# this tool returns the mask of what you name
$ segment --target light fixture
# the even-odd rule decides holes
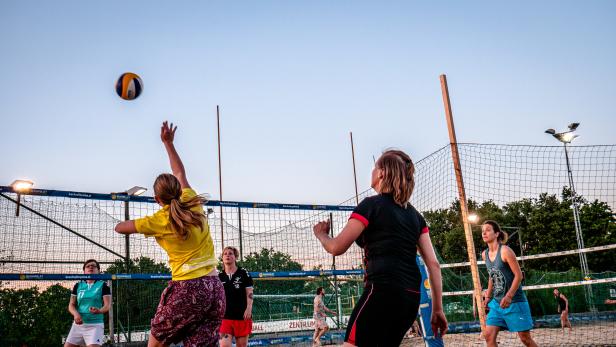
[[[15,216],[18,217],[20,213],[21,199],[21,194],[29,192],[34,184],[35,183],[31,180],[25,179],[18,179],[11,183],[11,186],[17,195],[16,207]]]
[[[132,196],[138,196],[142,194],[146,191],[147,191],[147,188],[142,187],[138,186],[135,186],[131,188],[127,190],[126,189],[126,194]]]
[[[472,213],[468,215],[468,222],[472,223],[473,224],[477,223],[478,219],[479,221],[479,216],[477,215],[478,214]]]
[[[545,133],[552,135],[554,137],[561,142],[565,144],[569,144],[576,138],[580,136],[576,134],[574,134],[574,132],[578,127],[581,124],[575,122],[568,125],[568,127],[569,131],[558,133],[553,129],[551,128],[546,130]]]
[[[34,182],[30,180],[24,179],[19,179],[10,184],[12,185],[11,186],[15,192],[20,193],[26,192],[30,190],[34,184]]]

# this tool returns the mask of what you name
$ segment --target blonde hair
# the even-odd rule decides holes
[[[227,250],[232,250],[234,254],[234,255],[237,259],[239,256],[239,250],[236,248],[232,246],[228,246],[224,248],[222,253],[223,253]]]
[[[155,194],[164,205],[169,205],[169,219],[171,227],[178,237],[184,240],[188,238],[188,232],[191,227],[197,227],[202,231],[206,220],[205,213],[193,211],[194,207],[201,205],[205,202],[205,198],[198,195],[190,198],[185,201],[180,200],[182,189],[179,181],[173,174],[163,173],[158,176],[154,183],[154,190]]]
[[[398,150],[386,150],[376,162],[376,168],[383,170],[383,176],[379,188],[381,193],[392,193],[394,201],[400,206],[405,207],[409,201],[414,189],[414,173],[415,169],[411,158],[405,152]]]

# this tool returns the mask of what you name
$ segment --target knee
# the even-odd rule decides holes
[[[496,340],[496,336],[497,336],[496,332],[490,330],[486,330],[484,334],[486,342],[495,342]]]
[[[530,333],[527,333],[523,334],[519,334],[519,337],[521,341],[525,346],[529,346],[531,345],[533,341],[531,336]]]

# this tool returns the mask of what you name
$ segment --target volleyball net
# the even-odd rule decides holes
[[[616,256],[616,226],[613,211],[616,204],[616,146],[571,146],[568,151],[576,190],[570,188],[563,148],[556,146],[530,146],[458,144],[469,209],[484,219],[494,219],[511,235],[508,244],[519,257],[525,277],[524,286],[531,308],[538,336],[545,336],[540,332],[557,331],[547,337],[548,341],[575,344],[599,333],[604,341],[616,343],[616,305],[607,304],[605,300],[616,300],[616,274],[612,259]],[[19,313],[25,302],[57,305],[57,311],[37,312],[38,316],[52,315],[59,322],[71,323],[66,309],[69,289],[79,278],[84,260],[94,258],[102,264],[103,279],[111,281],[114,304],[111,329],[117,342],[144,338],[161,292],[170,276],[166,255],[153,239],[139,235],[123,236],[112,231],[117,222],[153,214],[159,207],[152,198],[115,193],[105,194],[37,189],[18,194],[10,187],[0,187],[0,302],[2,306],[0,323],[15,327],[22,316],[26,330],[35,331],[32,321]],[[327,306],[339,312],[329,326],[344,328],[352,309],[362,292],[361,250],[355,244],[342,256],[332,257],[325,252],[313,235],[312,227],[318,220],[332,220],[332,235],[337,235],[345,224],[356,201],[354,197],[336,206],[224,201],[209,201],[205,207],[217,257],[224,246],[236,246],[241,252],[239,263],[252,272],[255,282],[254,320],[256,333],[281,333],[311,329],[312,302],[316,288],[325,287]],[[432,240],[442,264],[445,312],[453,327],[450,339],[465,339],[466,343],[480,343],[477,319],[471,294],[472,286],[450,148],[446,146],[416,162],[416,184],[412,202],[428,221]],[[562,334],[556,303],[551,291],[559,287],[569,300],[573,331]],[[572,209],[573,201],[578,206],[584,247],[578,247]],[[478,252],[484,248],[478,226],[474,226],[474,242]],[[502,333],[500,343],[516,345],[515,337]],[[487,287],[486,267],[479,264],[482,286]],[[584,254],[588,264],[588,274],[580,266],[580,254]],[[360,194],[359,200],[374,193],[369,190]],[[424,342],[409,340],[411,344]]]

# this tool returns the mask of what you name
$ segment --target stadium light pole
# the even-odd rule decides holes
[[[11,188],[12,186],[13,190],[17,195],[17,202],[15,216],[17,217],[19,216],[21,201],[21,194],[30,191],[34,183],[33,181],[26,179],[17,179],[11,183]]]
[[[550,134],[560,142],[563,143],[566,161],[568,175],[569,185],[571,192],[572,205],[573,209],[574,224],[581,270],[585,281],[591,279],[588,267],[586,254],[580,250],[585,249],[579,214],[579,209],[577,195],[574,184],[573,176],[568,153],[568,145],[580,135],[574,134],[580,123],[575,122],[568,125],[568,131],[558,133],[553,129],[547,129],[545,133]],[[592,291],[589,285],[585,285],[585,291],[587,303],[590,305],[591,310],[594,310],[594,304],[592,301]]]
[[[585,248],[580,222],[578,201],[573,178],[568,151],[568,146],[578,135],[574,133],[580,123],[572,123],[568,125],[569,130],[564,132],[558,133],[553,129],[548,129],[544,132],[551,135],[563,144],[564,148],[569,183],[569,187],[571,191],[571,195],[573,210],[574,224],[576,235],[578,251]],[[586,256],[584,252],[579,252],[581,268],[585,280],[590,279]]]

